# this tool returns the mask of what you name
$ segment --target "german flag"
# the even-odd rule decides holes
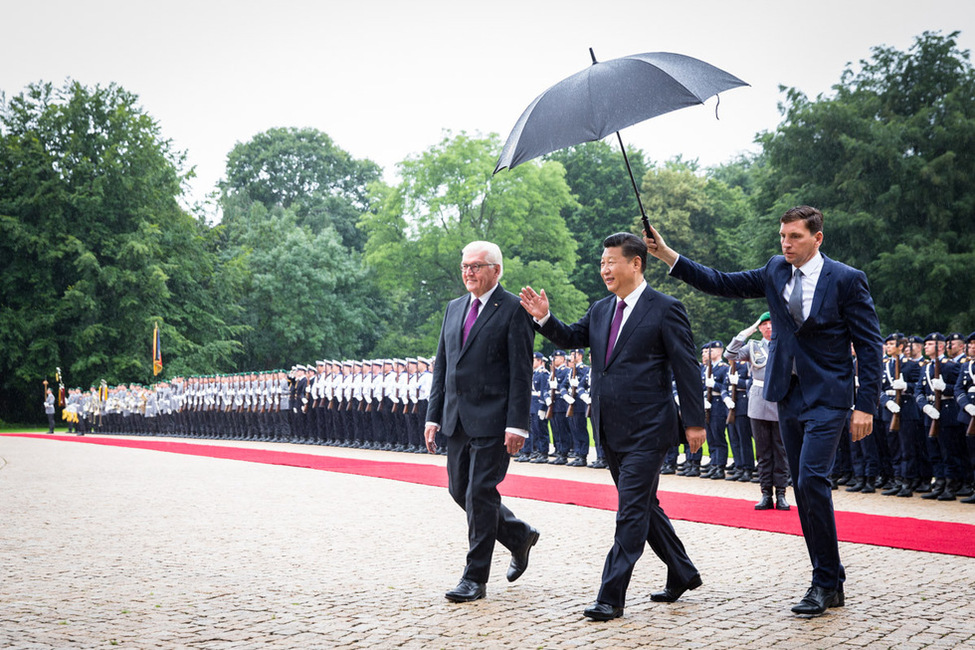
[[[153,374],[155,376],[161,372],[163,367],[160,343],[160,337],[157,322],[154,326],[154,330],[152,344],[152,352]]]

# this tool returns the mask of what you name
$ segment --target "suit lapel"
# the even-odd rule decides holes
[[[461,349],[461,356],[469,348],[479,332],[496,313],[500,305],[500,299],[503,294],[503,289],[499,284],[495,290],[491,293],[490,300],[481,306],[479,313],[471,328],[466,342]],[[462,339],[463,322],[466,318],[467,309],[461,309],[462,313],[460,330]]]

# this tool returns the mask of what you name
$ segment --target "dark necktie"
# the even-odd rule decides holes
[[[617,339],[623,318],[623,314],[626,307],[625,301],[621,300],[617,303],[617,307],[614,318],[611,325],[608,342],[606,356],[606,361],[608,361],[611,355]]]
[[[803,311],[803,302],[802,279],[803,275],[800,269],[796,268],[794,275],[794,285],[789,300],[789,311],[798,326],[804,322]]]
[[[475,298],[472,303],[468,314],[464,324],[462,340],[462,346],[466,344],[468,336],[477,317],[479,312],[480,300]]]

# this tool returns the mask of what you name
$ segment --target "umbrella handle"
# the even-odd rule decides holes
[[[620,133],[617,130],[616,134],[619,142],[626,166],[637,201],[640,209],[642,220],[642,224],[647,238],[653,240],[649,223],[640,195],[625,149]]]

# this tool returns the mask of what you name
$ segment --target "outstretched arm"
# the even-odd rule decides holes
[[[644,241],[647,246],[648,253],[667,264],[668,268],[672,268],[678,259],[679,254],[668,246],[655,228],[651,226],[649,236],[644,230]]]

